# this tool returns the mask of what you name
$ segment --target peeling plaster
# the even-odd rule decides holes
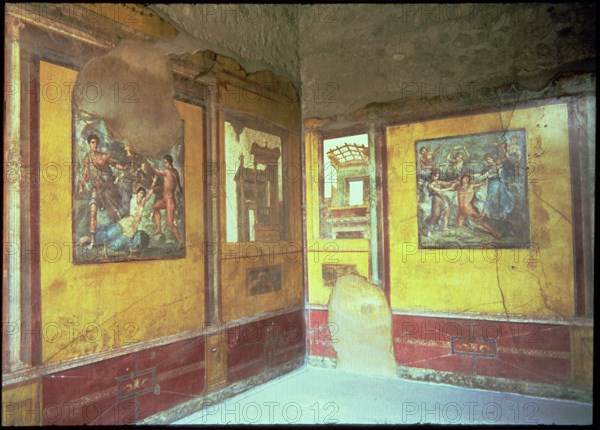
[[[299,28],[298,5],[230,4],[156,4],[148,6],[166,20],[175,24],[180,30],[179,35],[174,40],[158,45],[165,52],[182,55],[208,49],[233,58],[249,73],[268,69],[298,85],[300,81],[298,48]]]
[[[344,371],[372,375],[394,377],[396,373],[396,362],[393,354],[392,335],[392,319],[391,312],[382,290],[375,285],[368,282],[363,276],[356,274],[349,274],[338,278],[330,297],[329,308],[329,323],[336,325],[338,329],[336,337],[332,339],[332,344],[337,353],[337,368]]]
[[[79,87],[86,90],[74,92],[74,101],[79,110],[95,117],[104,119],[112,140],[118,140],[127,144],[137,153],[142,155],[153,156],[171,148],[182,136],[181,120],[173,101],[175,93],[170,70],[166,57],[150,43],[126,40],[121,42],[117,47],[106,54],[93,58],[85,64],[78,76],[77,83]]]

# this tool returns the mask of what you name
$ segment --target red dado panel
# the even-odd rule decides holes
[[[332,342],[335,342],[336,328],[335,324],[328,324],[328,310],[312,310],[310,309],[305,312],[307,312],[307,325],[309,349],[309,354],[315,356],[333,358],[337,358],[337,353],[333,347]]]
[[[204,361],[205,337],[198,337],[121,356],[47,376],[42,379],[42,425],[104,425],[131,424],[201,395],[204,391],[205,380]]]
[[[226,333],[228,348],[228,381],[233,382],[245,379],[259,374],[269,367],[274,367],[290,361],[305,354],[305,344],[303,311],[299,310],[295,312],[245,324],[229,328]]]
[[[552,384],[563,384],[571,380],[572,369],[570,347],[570,327],[548,324],[499,322],[480,320],[393,315],[393,329],[394,352],[397,363],[404,366],[465,374],[496,377]],[[309,353],[314,356],[335,358],[337,355],[332,345],[335,340],[335,326],[328,325],[328,310],[307,310],[307,324]]]
[[[570,332],[568,327],[562,326],[531,323],[511,323],[477,320],[393,315],[394,354],[399,365],[454,372],[465,374],[498,377],[544,383],[564,383],[569,381],[571,376]]]

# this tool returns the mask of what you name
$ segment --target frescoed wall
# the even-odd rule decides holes
[[[588,7],[563,5],[522,7],[540,18],[537,23],[519,22],[508,5],[476,6],[457,19],[409,22],[401,7],[384,4],[326,8],[327,16],[315,14],[319,5],[262,5],[264,21],[240,22],[239,6],[226,5],[231,15],[202,15],[205,5],[61,4],[10,4],[5,11],[5,101],[2,392],[2,425],[168,423],[308,363],[339,368],[371,374],[380,369],[403,378],[591,402],[593,389],[593,287],[595,135],[595,54]],[[504,32],[480,17],[502,16],[513,26]],[[557,16],[572,24],[572,32],[556,23]],[[331,50],[331,35],[342,48]],[[560,48],[548,51],[548,39]],[[348,67],[355,60],[366,67]]]
[[[370,273],[369,240],[370,230],[370,216],[369,171],[372,167],[368,159],[368,134],[362,133],[350,136],[326,138],[316,134],[309,133],[305,136],[306,146],[305,169],[307,173],[306,186],[306,229],[307,233],[306,248],[307,255],[306,260],[309,285],[308,298],[310,304],[327,305],[334,281],[331,277],[336,277],[340,271],[355,272],[368,277]],[[347,178],[355,177],[359,187],[351,193]],[[333,152],[339,152],[339,158]]]
[[[8,311],[3,330],[3,424],[118,424],[171,421],[181,413],[200,409],[208,397],[239,391],[300,366],[304,358],[300,152],[298,104],[282,91],[294,87],[268,70],[251,76],[229,58],[209,52],[174,57],[157,46],[173,39],[178,31],[145,7],[130,5],[56,5],[68,20],[56,20],[46,4],[37,9],[14,6],[9,12],[10,82],[26,82],[37,97],[24,98],[17,90],[11,95],[10,140],[22,145],[11,149],[11,168],[16,178],[4,192],[18,204],[3,207],[11,222],[5,233],[11,254],[10,285],[3,293],[3,309]],[[240,117],[245,129],[233,143],[223,131]],[[250,91],[260,96],[244,106],[236,95]],[[211,60],[213,71],[203,79],[193,80],[206,65]],[[253,221],[236,208],[238,200],[241,208],[253,208]],[[245,159],[236,189],[235,171],[243,155]],[[275,93],[267,83],[280,82]],[[30,254],[11,251],[28,248]]]
[[[187,217],[189,237],[196,246],[187,247],[188,256],[182,260],[174,260],[74,265],[70,253],[62,244],[73,243],[71,233],[71,188],[69,175],[64,175],[58,182],[40,182],[40,220],[54,220],[40,225],[40,243],[57,244],[54,251],[46,244],[46,256],[41,262],[42,324],[47,327],[56,324],[56,334],[45,336],[42,350],[43,362],[57,362],[62,360],[193,329],[203,323],[203,293],[202,282],[204,271],[200,245],[203,241],[202,214],[202,188],[192,186],[183,188],[188,194],[186,200],[193,210]],[[69,99],[64,98],[52,104],[43,98],[40,104],[40,164],[62,166],[71,161],[71,147],[63,143],[72,141],[72,106]],[[186,183],[202,182],[202,152],[191,150],[202,146],[203,124],[202,108],[179,102],[178,107],[187,127],[186,157],[191,168],[185,179]],[[77,72],[42,61],[40,65],[40,85],[51,82],[75,82]],[[158,279],[168,280],[168,290]],[[67,336],[72,326],[77,336]]]
[[[487,108],[484,112],[393,125],[381,127],[385,163],[377,172],[385,184],[381,202],[384,209],[384,278],[379,284],[387,296],[392,319],[391,335],[399,376],[485,388],[490,386],[527,393],[542,392],[558,397],[566,389],[576,390],[568,395],[585,400],[589,384],[583,382],[591,370],[583,370],[593,355],[588,346],[593,329],[581,317],[585,311],[584,272],[575,253],[582,251],[581,212],[578,187],[588,178],[577,148],[588,146],[585,133],[573,133],[573,124],[587,124],[592,111],[578,109],[578,100],[562,101],[554,99],[508,109]],[[329,296],[338,276],[370,268],[368,253],[378,249],[365,242],[367,253],[361,266],[358,252],[344,253],[346,241],[330,239],[325,253],[317,254],[307,246],[309,363],[335,368],[340,342],[347,342],[340,323],[330,307]],[[320,176],[314,174],[307,176],[307,231],[316,238],[320,218],[317,209]],[[327,132],[316,127],[306,134],[307,162],[318,159],[319,145]],[[459,151],[463,152],[461,172],[450,173]],[[372,297],[364,297],[364,313],[373,303]],[[519,151],[518,157],[511,155],[510,143]],[[359,300],[354,306],[363,318]],[[368,337],[381,336],[380,329]],[[321,262],[314,255],[324,256]]]
[[[516,314],[531,315],[574,316],[574,288],[571,201],[563,197],[571,192],[569,163],[569,132],[567,104],[555,104],[538,108],[510,110],[502,112],[432,121],[387,128],[388,166],[390,264],[391,306],[398,309],[442,310],[496,314],[510,316]],[[528,196],[529,204],[527,218],[531,220],[530,231],[523,231],[518,239],[526,241],[516,248],[488,234],[489,239],[480,243],[440,243],[437,250],[425,249],[423,237],[419,237],[419,225],[415,221],[418,211],[415,175],[415,148],[422,140],[502,130],[508,122],[511,128],[524,128],[527,137],[528,165],[526,180],[530,191]],[[472,212],[474,221],[469,229],[481,231],[481,238],[487,233],[481,226],[482,222],[493,224],[501,232],[502,222]],[[444,233],[457,234],[463,230],[454,223],[459,214],[454,213]],[[488,196],[479,199],[474,194],[469,200],[468,204],[485,206],[490,200]],[[486,167],[485,161],[481,158],[473,169],[479,173]],[[513,206],[507,215],[512,217],[518,209]],[[521,221],[520,225],[527,229],[529,223]],[[534,149],[537,141],[543,150]],[[532,245],[527,246],[529,233]],[[488,188],[493,182],[486,179]],[[467,282],[465,272],[470,274]]]

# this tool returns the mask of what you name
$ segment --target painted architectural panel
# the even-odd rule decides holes
[[[328,139],[323,139],[322,150],[322,158],[319,163],[323,170],[323,179],[320,194],[320,237],[338,239],[369,238],[369,161],[368,134],[359,135]]]
[[[283,180],[282,143],[280,137],[264,132],[244,127],[225,121],[225,134],[226,204],[226,226],[227,242],[264,242],[277,241],[284,238],[283,219]]]

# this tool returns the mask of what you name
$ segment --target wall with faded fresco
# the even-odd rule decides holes
[[[593,213],[595,164],[588,157],[595,155],[595,66],[595,19],[589,14],[591,5],[530,5],[368,5],[301,7],[300,44],[303,119],[306,152],[307,308],[310,364],[336,367],[346,352],[348,312],[358,320],[370,315],[373,326],[384,319],[385,311],[374,312],[377,297],[348,295],[340,309],[335,284],[345,285],[346,273],[358,273],[385,292],[393,327],[382,325],[360,339],[364,344],[383,335],[391,337],[399,377],[589,400],[593,333]],[[366,215],[358,205],[332,210],[325,191],[328,186],[340,187],[325,166],[328,140],[351,144],[360,134],[367,134],[368,167],[378,187],[365,203],[375,207],[368,220],[377,235],[358,239],[332,235],[329,226],[337,223],[356,230]],[[501,182],[491,176],[491,165],[503,161]],[[461,189],[456,165],[472,184]],[[432,170],[440,172],[436,183],[431,177]],[[493,156],[487,164],[485,151]],[[511,150],[511,137],[518,138]],[[500,196],[497,203],[487,196]]]
[[[595,6],[584,4],[488,5],[249,5],[12,5],[6,12],[5,163],[3,253],[3,424],[115,424],[168,422],[300,366],[304,362],[358,372],[588,401],[592,391],[595,128]],[[525,190],[529,237],[506,248],[472,213],[484,210],[492,168],[480,148],[494,148],[494,162],[511,151],[508,144],[474,141],[466,163],[478,192],[439,183],[448,202],[434,204],[426,191],[432,176],[420,171],[418,147],[469,144],[468,137],[523,135],[521,181],[508,187]],[[86,180],[79,194],[90,129],[100,132],[100,147],[122,197],[117,205],[142,234],[127,238],[110,212],[112,199],[94,196],[93,179]],[[152,169],[165,170],[165,154],[173,155],[182,188],[175,191],[174,226],[170,223],[164,182],[152,185]],[[91,223],[94,204],[104,237],[99,246],[91,245],[85,230]],[[141,206],[142,220],[134,220],[138,184],[154,194]],[[430,160],[447,173],[450,160],[441,153]],[[430,222],[434,205],[446,224]],[[506,220],[495,219],[493,227],[506,234]],[[158,212],[163,234],[153,234]],[[435,237],[444,237],[446,245],[436,250]],[[459,226],[460,210],[471,217]]]
[[[300,106],[292,83],[267,69],[251,74],[232,58],[208,50],[188,52],[176,29],[151,10],[137,5],[92,5],[12,5],[7,12],[9,139],[5,154],[13,180],[5,183],[5,193],[14,204],[3,206],[7,220],[5,256],[11,268],[4,273],[3,310],[8,315],[3,324],[3,424],[114,424],[168,422],[200,408],[206,401],[235,393],[296,368],[304,362],[300,140]]]

